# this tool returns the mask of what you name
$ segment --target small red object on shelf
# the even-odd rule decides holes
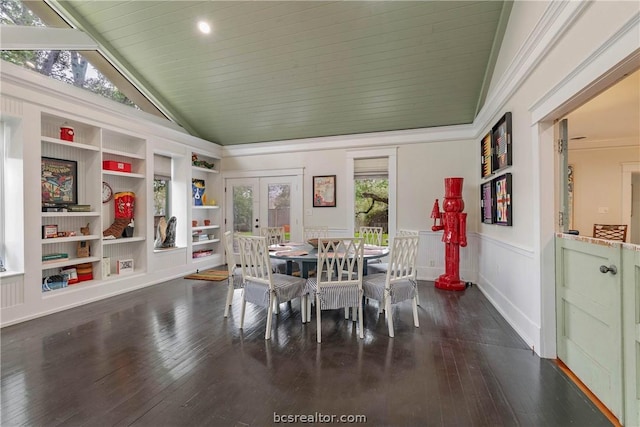
[[[66,124],[63,124],[60,128],[60,139],[67,141],[73,142],[74,140],[74,128]]]
[[[104,160],[103,163],[103,169],[105,170],[109,170],[123,172],[131,172],[131,163],[114,161],[112,160]]]

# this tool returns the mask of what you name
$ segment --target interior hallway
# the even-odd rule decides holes
[[[228,319],[223,318],[226,283],[179,279],[1,329],[1,426],[28,425],[102,426],[113,425],[159,426],[262,426],[274,424],[274,414],[366,415],[366,425],[385,426],[603,426],[612,424],[551,360],[537,358],[475,286],[459,293],[436,290],[432,282],[420,281],[420,328],[414,329],[409,301],[394,309],[396,338],[389,339],[384,318],[378,318],[375,301],[365,307],[365,340],[358,340],[353,322],[344,320],[343,311],[323,311],[322,344],[316,344],[315,310],[310,324],[301,325],[299,304],[283,305],[271,341],[264,341],[265,311],[248,304],[244,332],[239,331],[240,293],[236,290],[233,311]]]

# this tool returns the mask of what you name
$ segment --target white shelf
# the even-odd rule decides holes
[[[142,174],[125,172],[107,170],[103,169],[102,171],[103,175],[121,176],[126,177],[133,178],[137,178],[142,179],[146,176]]]
[[[198,171],[206,173],[217,174],[220,172],[216,169],[210,169],[196,166],[192,166],[192,168],[194,171]]]
[[[218,225],[211,225],[207,226],[200,226],[192,227],[192,230],[194,231],[203,230],[214,229],[218,229],[221,227]]]
[[[41,141],[43,142],[60,145],[84,150],[95,151],[99,151],[101,148],[91,145],[68,141],[56,138],[41,136]]]
[[[212,205],[194,206],[192,204],[192,209],[195,210],[203,210],[214,209],[218,209],[220,208],[219,205]]]
[[[102,237],[98,235],[76,235],[78,236],[62,237],[41,239],[42,244],[47,244],[62,243],[69,242],[82,241],[97,240]]]
[[[68,258],[64,260],[56,262],[46,263],[42,263],[42,270],[54,269],[67,266],[86,263],[100,261],[100,257],[84,257],[80,258]]]
[[[42,212],[42,218],[61,217],[96,217],[101,214],[97,212]]]
[[[202,241],[192,242],[192,246],[206,245],[207,244],[216,243],[220,241],[220,239],[209,239],[211,240]]]
[[[105,245],[109,245],[124,244],[134,242],[145,241],[146,239],[145,237],[141,236],[135,236],[133,237],[128,238],[122,237],[124,238],[110,239],[103,239],[102,244]]]
[[[103,151],[102,149],[103,154],[107,154],[131,158],[136,159],[144,160],[146,156],[114,149],[103,148]]]

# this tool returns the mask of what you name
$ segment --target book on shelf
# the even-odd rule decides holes
[[[77,205],[67,205],[66,207],[68,212],[90,212],[91,210],[91,205],[81,205],[75,204]]]
[[[45,263],[51,263],[60,261],[68,259],[69,257],[67,253],[54,253],[50,254],[42,255],[42,262]]]

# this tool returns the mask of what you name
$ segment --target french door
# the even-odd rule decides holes
[[[259,235],[261,227],[273,227],[280,226],[284,227],[287,238],[291,240],[300,240],[302,236],[302,175],[286,175],[284,176],[251,177],[225,178],[226,213],[225,218],[225,229],[242,234]]]

